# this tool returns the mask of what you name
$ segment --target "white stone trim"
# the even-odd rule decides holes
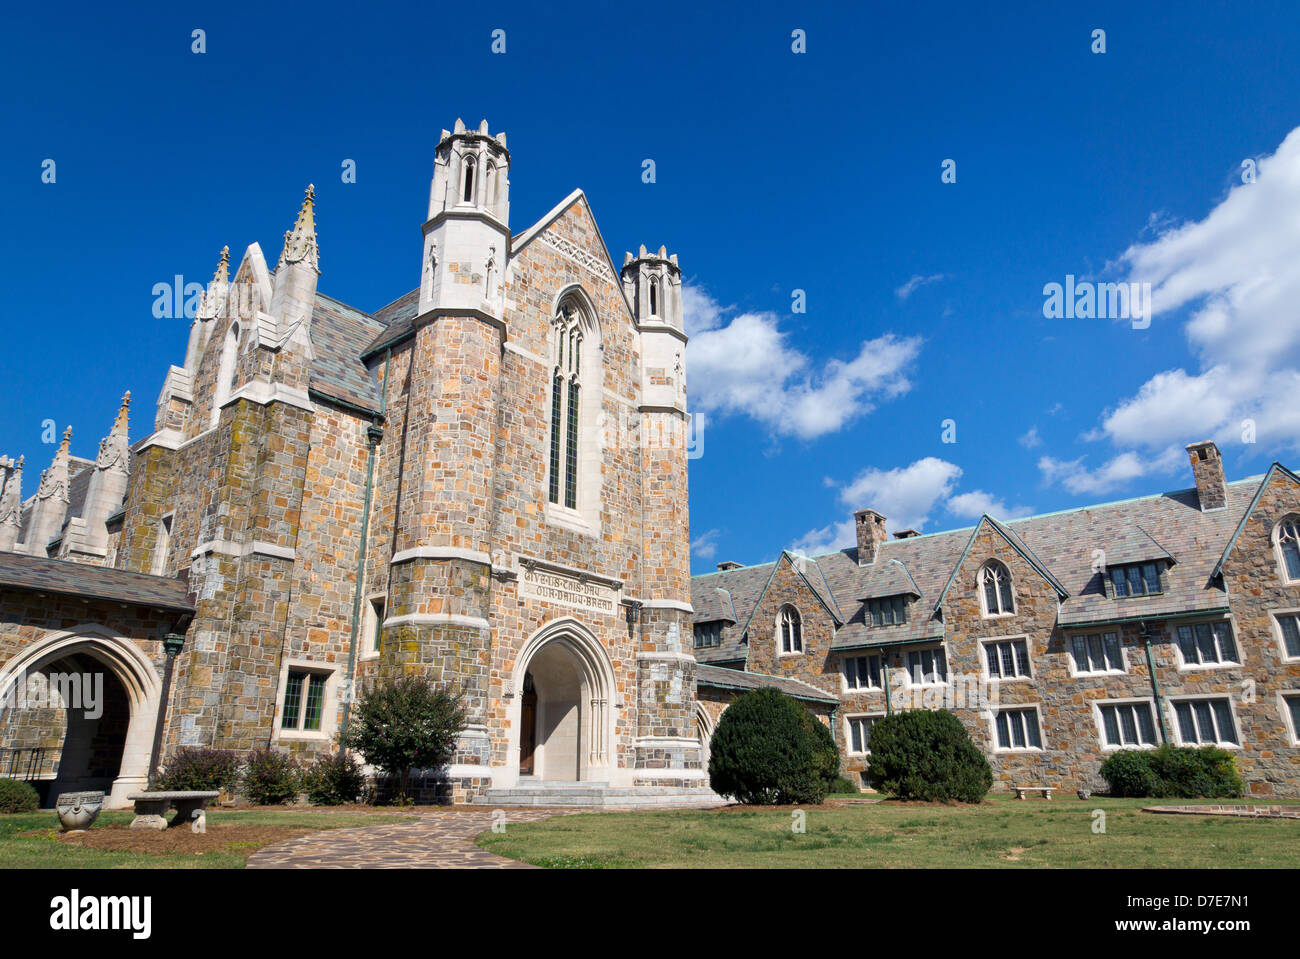
[[[1042,703],[1019,703],[1017,704],[999,704],[984,710],[989,725],[990,745],[991,751],[996,754],[1032,754],[1043,753],[1048,750],[1047,739],[1042,719]],[[1040,746],[1002,746],[998,745],[996,721],[999,714],[1032,711],[1039,735]]]
[[[1188,745],[1193,746],[1214,745],[1224,749],[1239,750],[1244,748],[1242,727],[1237,714],[1234,698],[1230,693],[1208,693],[1200,694],[1165,696],[1165,701],[1169,726],[1175,745],[1182,746]],[[1200,700],[1211,701],[1226,699],[1238,742],[1232,743],[1222,741],[1212,742],[1203,742],[1199,741],[1190,743],[1184,741],[1175,706],[1181,702],[1192,702]]]
[[[1152,697],[1122,697],[1094,700],[1089,702],[1098,733],[1098,742],[1103,752],[1111,752],[1128,749],[1156,749],[1161,741],[1159,729],[1160,725],[1158,712]],[[1150,712],[1155,742],[1149,745],[1140,743],[1130,744],[1107,744],[1105,740],[1105,730],[1101,707],[1108,705],[1135,705],[1145,704]]]
[[[692,654],[677,652],[652,652],[637,652],[636,657],[637,662],[644,661],[654,660],[663,661],[676,661],[696,663],[696,659]]]
[[[1065,651],[1070,677],[1074,678],[1125,675],[1131,671],[1128,659],[1128,648],[1123,641],[1123,633],[1119,626],[1109,627],[1103,626],[1068,628],[1064,635],[1066,646]],[[1119,645],[1121,661],[1124,668],[1120,670],[1078,670],[1073,651],[1073,639],[1097,634],[1103,637],[1103,657],[1104,655],[1104,636],[1108,633],[1115,633]]]
[[[1300,617],[1300,608],[1273,608],[1268,610],[1270,625],[1277,643],[1280,660],[1284,663],[1293,663],[1300,662],[1300,656],[1293,656],[1288,653],[1286,646],[1286,640],[1280,624],[1279,616],[1295,616]]]
[[[261,380],[253,380],[243,385],[222,402],[219,408],[223,409],[241,399],[246,399],[258,405],[266,406],[274,402],[279,402],[311,412],[316,412],[306,390],[289,387],[279,383],[271,384]]]
[[[486,565],[491,565],[491,558],[488,553],[459,547],[443,546],[421,546],[400,551],[395,554],[390,561],[390,565],[395,565],[417,559],[462,559]]]
[[[504,350],[515,354],[545,368],[549,368],[551,365],[546,359],[530,351],[518,346],[512,341],[507,341],[504,346]]]
[[[491,625],[486,618],[450,613],[417,613],[392,617],[385,619],[382,628],[386,628],[407,625],[456,625],[487,629],[491,629]]]
[[[691,603],[674,600],[664,599],[650,599],[642,602],[642,609],[667,609],[679,611],[693,615],[695,611]]]
[[[1033,682],[1037,679],[1031,655],[1030,637],[1026,633],[1001,636],[982,637],[978,640],[981,672],[985,682],[991,684],[996,683]],[[1026,675],[1017,674],[1009,677],[993,676],[989,668],[986,647],[991,644],[1008,643],[1022,642],[1025,646],[1025,653],[1029,671]],[[1072,652],[1067,650],[1067,656],[1072,656]]]
[[[634,745],[638,748],[698,748],[700,744],[698,739],[693,737],[669,737],[645,736],[634,739]]]
[[[841,718],[844,738],[844,751],[846,756],[852,756],[865,757],[870,755],[870,750],[856,751],[852,749],[851,721],[859,719],[879,719],[887,715],[884,710],[866,712],[862,711],[844,714]]]
[[[1295,728],[1287,700],[1300,698],[1300,689],[1285,689],[1277,691],[1276,698],[1288,736],[1289,744],[1293,746],[1300,745],[1300,729]]]
[[[297,555],[294,548],[280,546],[265,541],[255,540],[253,542],[246,544],[243,551],[244,555],[256,554],[294,561]]]
[[[338,665],[305,659],[290,659],[284,661],[281,668],[275,710],[272,721],[273,742],[297,741],[306,742],[331,742],[337,729],[340,700],[340,673]],[[325,677],[325,687],[321,710],[321,721],[319,730],[281,729],[288,677],[291,671],[312,674]],[[305,683],[302,692],[302,701],[300,705],[300,718],[305,711],[309,684]]]
[[[207,554],[212,553],[236,557],[257,554],[293,561],[296,557],[296,552],[293,548],[280,546],[264,541],[256,540],[242,545],[223,539],[214,539],[199,544],[191,553],[191,560]]]
[[[236,544],[223,539],[214,539],[199,544],[191,553],[191,559],[196,559],[208,554],[213,553],[230,556],[239,556],[243,555],[241,548]]]

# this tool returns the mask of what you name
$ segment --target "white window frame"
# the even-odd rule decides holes
[[[1027,634],[1014,634],[1016,635],[983,638],[979,641],[981,666],[985,680],[989,682],[1025,682],[1032,681],[1035,675],[1030,650],[1029,638]],[[988,664],[988,645],[1024,643],[1025,649],[1025,655],[1028,673],[1010,676],[1001,676],[993,675]],[[1013,649],[1013,659],[1015,654]]]
[[[376,631],[382,628],[382,618],[375,605],[377,601],[385,608],[382,616],[386,616],[386,592],[374,592],[365,597],[358,637],[358,644],[360,648],[359,661],[371,661],[379,658],[381,651],[375,645]]]
[[[791,603],[783,603],[777,611],[775,630],[775,641],[778,658],[805,655],[806,649],[802,619],[802,615],[797,606]],[[783,628],[786,611],[794,613],[794,622],[798,628],[799,649],[795,650],[785,651],[784,646]]]
[[[906,674],[906,687],[910,689],[939,688],[951,685],[952,669],[951,659],[945,642],[921,642],[910,646],[903,650],[903,669]],[[933,649],[937,649],[943,652],[945,669],[944,673],[945,679],[941,682],[915,682],[913,673],[908,660],[909,653]],[[882,680],[888,681],[887,677],[882,675]]]
[[[1036,703],[1027,704],[1007,704],[987,711],[991,747],[993,752],[998,754],[1017,753],[1041,753],[1047,750],[1046,735],[1043,727],[1040,704]],[[998,740],[997,719],[1000,714],[1011,712],[1033,712],[1038,732],[1040,746],[1000,746]],[[1028,743],[1028,735],[1025,742]]]
[[[1156,749],[1161,743],[1159,715],[1152,698],[1131,697],[1097,700],[1091,702],[1092,711],[1098,734],[1098,741],[1103,752],[1111,752],[1130,749]],[[1144,705],[1149,709],[1153,732],[1153,741],[1150,745],[1141,743],[1131,744],[1108,744],[1106,740],[1104,720],[1102,713],[1102,706],[1131,706],[1133,705]]]
[[[1066,654],[1071,678],[1082,678],[1100,676],[1123,675],[1128,674],[1130,669],[1127,655],[1128,651],[1123,639],[1123,631],[1117,628],[1111,629],[1100,627],[1091,629],[1080,629],[1066,634]],[[1120,658],[1123,668],[1118,670],[1113,669],[1095,670],[1078,670],[1072,645],[1075,638],[1084,638],[1094,635],[1102,636],[1104,654],[1104,636],[1111,632],[1115,633],[1119,646]]]
[[[1012,617],[1016,615],[1017,603],[1014,586],[1014,579],[1008,566],[1000,560],[994,558],[988,560],[981,566],[977,576],[977,587],[981,609],[982,617],[986,619]],[[1011,609],[992,612],[988,609],[985,585],[985,577],[993,567],[999,567],[1005,574],[1011,599]],[[998,589],[999,607],[1001,604],[1001,591]]]
[[[1300,514],[1290,513],[1280,518],[1275,525],[1271,535],[1271,542],[1273,546],[1275,561],[1280,581],[1286,585],[1300,584],[1300,578],[1291,578],[1288,573],[1281,545],[1281,535],[1283,526],[1290,524],[1296,527],[1300,533]]]
[[[1175,707],[1177,703],[1187,702],[1227,700],[1230,715],[1238,740],[1242,739],[1242,728],[1237,714],[1233,697],[1225,693],[1215,693],[1213,694],[1167,696],[1167,710],[1175,744],[1181,746],[1196,746],[1211,745],[1226,749],[1243,749],[1243,743],[1217,742],[1188,742],[1183,739],[1182,731]]]
[[[861,653],[859,654],[849,654],[842,656],[840,664],[841,688],[844,694],[878,691],[882,691],[887,680],[887,663],[885,653]],[[864,659],[868,660],[874,657],[880,660],[878,672],[881,682],[877,685],[863,685],[853,686],[849,684],[848,667],[849,660]]]
[[[870,749],[856,751],[852,748],[853,740],[852,730],[850,724],[853,720],[877,720],[884,717],[886,713],[882,712],[857,712],[844,715],[845,756],[866,757],[871,755]]]
[[[580,284],[569,284],[555,296],[551,308],[551,323],[548,329],[548,376],[545,397],[546,434],[544,451],[546,466],[542,496],[543,522],[587,537],[598,538],[602,533],[604,440],[601,427],[605,398],[603,386],[603,336],[593,300]],[[578,423],[575,508],[565,505],[565,480],[568,475],[567,456],[568,421],[571,397],[569,382],[576,382],[580,389]],[[561,408],[559,446],[558,499],[552,502],[549,495],[551,446],[556,440],[552,415],[553,379],[557,372],[561,374],[564,384]],[[556,332],[562,326],[571,340],[575,336],[581,340],[580,361],[575,372],[566,369],[560,370],[555,349]],[[566,306],[571,306],[578,315],[572,324],[559,320]],[[565,350],[571,349],[571,342],[566,341]]]
[[[1287,651],[1285,634],[1282,629],[1279,617],[1284,616],[1293,616],[1300,617],[1300,608],[1281,608],[1268,610],[1279,653],[1282,662],[1300,662],[1300,656],[1293,656]]]
[[[1300,700],[1300,689],[1293,689],[1289,690],[1282,690],[1277,693],[1277,700],[1288,735],[1289,746],[1300,746],[1300,729],[1297,729],[1288,704],[1288,700],[1293,699]]]
[[[294,659],[285,662],[282,667],[279,681],[273,725],[275,741],[332,741],[336,731],[339,700],[338,680],[339,674],[338,667],[312,660]],[[282,727],[289,675],[294,672],[303,672],[326,677],[322,703],[321,726],[320,730],[286,729]],[[300,709],[305,710],[306,706],[305,688]]]
[[[1247,664],[1233,616],[1219,618],[1204,618],[1191,621],[1178,621],[1169,623],[1170,638],[1174,647],[1180,671],[1194,672],[1221,669],[1239,668]],[[1224,624],[1229,631],[1238,659],[1229,661],[1222,660],[1212,663],[1189,663],[1185,660],[1178,632],[1179,627],[1188,627],[1195,631],[1196,626],[1206,624],[1213,625]],[[1216,637],[1216,651],[1220,647]]]

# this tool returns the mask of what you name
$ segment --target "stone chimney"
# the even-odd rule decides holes
[[[909,529],[899,530],[894,533],[895,539],[900,540],[907,539],[920,536],[921,534],[915,529],[907,528]]]
[[[869,565],[874,563],[879,547],[889,539],[885,529],[886,518],[872,509],[865,509],[854,512],[858,551],[858,566]]]
[[[1199,500],[1200,507],[1203,512],[1225,508],[1227,504],[1227,495],[1225,475],[1219,450],[1213,441],[1202,441],[1187,446]]]
[[[726,571],[743,568],[743,564],[732,561],[725,561],[717,563],[717,571]]]

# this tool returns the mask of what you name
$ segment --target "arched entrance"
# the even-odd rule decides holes
[[[595,636],[577,620],[568,617],[548,623],[526,643],[517,661],[514,678],[515,720],[512,724],[512,758],[521,782],[607,782],[611,768],[613,670],[607,654]]]
[[[109,806],[127,806],[126,795],[145,788],[161,685],[152,663],[134,643],[99,625],[90,625],[49,636],[24,650],[0,671],[0,726],[8,743],[43,743],[57,761],[57,773],[45,788],[46,802],[52,804],[60,792],[93,790],[109,792]]]

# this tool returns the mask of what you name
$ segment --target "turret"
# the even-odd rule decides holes
[[[314,185],[309,184],[293,230],[286,232],[284,246],[277,266],[269,311],[271,316],[278,324],[280,336],[286,336],[301,325],[305,334],[309,332],[320,269],[314,207]]]
[[[429,220],[425,223],[419,307],[421,314],[433,309],[474,310],[500,319],[502,312],[502,279],[509,252],[509,154],[504,133],[491,135],[485,119],[477,131],[469,131],[459,119],[453,132],[443,131],[436,151],[429,206]]]
[[[50,467],[42,473],[24,552],[34,556],[44,558],[48,556],[47,547],[50,540],[60,533],[64,523],[69,502],[69,450],[72,428],[68,426]]]
[[[680,330],[684,329],[682,308],[681,275],[676,254],[669,256],[663,245],[657,253],[649,252],[643,244],[636,257],[626,252],[621,274],[625,292],[632,305],[638,324],[663,323]]]
[[[21,455],[16,463],[6,457],[2,464],[5,473],[3,489],[0,493],[0,551],[15,551],[21,527],[21,509],[22,505],[21,490],[24,459]]]

